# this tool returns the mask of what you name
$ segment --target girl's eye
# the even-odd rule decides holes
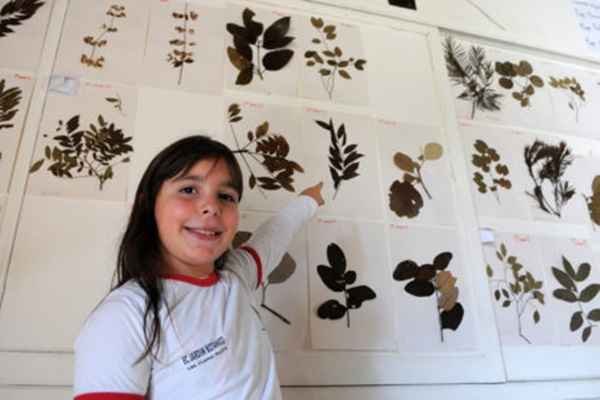
[[[196,194],[197,192],[195,188],[190,186],[180,189],[181,194],[182,193],[191,195],[192,194]]]
[[[228,202],[237,203],[237,197],[228,193],[220,193],[219,196],[220,199],[225,201]]]

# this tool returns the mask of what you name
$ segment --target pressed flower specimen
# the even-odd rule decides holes
[[[15,32],[12,27],[21,25],[25,21],[33,17],[40,7],[42,7],[45,3],[44,1],[36,0],[8,0],[0,9],[0,38]]]
[[[190,24],[198,19],[198,15],[195,11],[189,10],[189,5],[186,0],[184,7],[183,13],[173,12],[172,17],[177,21],[174,29],[178,36],[176,38],[169,40],[169,44],[173,49],[167,54],[167,62],[178,70],[178,85],[181,85],[185,65],[190,64],[194,62],[193,53],[190,49],[197,44],[189,39],[190,36],[195,34],[195,29],[190,27]]]
[[[563,206],[575,195],[575,190],[567,180],[562,180],[567,168],[573,163],[573,157],[570,150],[565,143],[561,141],[558,145],[548,144],[536,139],[533,144],[525,147],[524,154],[525,162],[528,168],[529,174],[534,184],[533,192],[525,192],[531,197],[537,201],[539,208],[545,212],[560,218]],[[544,189],[550,189],[546,193]]]
[[[272,285],[280,284],[288,280],[294,273],[296,269],[296,262],[287,251],[275,269],[272,270],[266,278],[261,287],[261,307],[268,311],[284,323],[290,325],[292,324],[286,317],[268,305],[267,304],[267,290]],[[233,241],[233,247],[237,248],[241,246],[250,239],[252,233],[245,231],[238,231]]]
[[[57,143],[53,146],[46,145],[43,158],[33,163],[29,172],[34,173],[38,171],[46,161],[50,163],[47,169],[55,177],[67,179],[86,178],[93,178],[98,179],[100,191],[107,181],[114,177],[114,166],[120,163],[126,163],[131,160],[126,155],[134,150],[129,143],[133,137],[127,137],[122,130],[116,127],[114,123],[108,122],[99,114],[96,123],[90,123],[88,128],[83,128],[80,124],[80,115],[75,115],[65,123],[61,119],[52,140]]]
[[[319,318],[335,320],[340,319],[346,316],[347,327],[350,328],[350,311],[360,308],[364,301],[372,300],[376,298],[376,294],[368,285],[361,285],[349,287],[355,283],[358,275],[355,271],[347,269],[347,261],[344,253],[340,247],[335,243],[330,243],[327,248],[327,259],[330,265],[317,265],[317,271],[320,278],[327,288],[335,292],[344,294],[345,303],[343,304],[334,299],[327,300],[318,307],[317,314]]]
[[[357,71],[364,71],[367,60],[347,56],[339,46],[333,44],[337,36],[336,26],[332,24],[325,24],[322,18],[311,17],[310,21],[312,25],[318,32],[318,36],[312,39],[312,43],[320,47],[316,50],[309,50],[305,53],[306,65],[309,67],[317,67],[323,88],[327,93],[330,100],[332,99],[336,83],[336,77],[339,76],[347,81],[353,79],[350,71],[352,66]]]
[[[293,57],[294,51],[287,48],[295,37],[287,36],[290,26],[291,17],[283,17],[277,20],[265,30],[263,24],[254,20],[255,12],[246,7],[242,13],[243,26],[232,23],[226,24],[226,29],[233,37],[233,47],[229,46],[227,50],[228,57],[231,63],[239,72],[236,81],[236,85],[246,85],[252,82],[255,75],[264,81],[266,71],[278,71],[285,67]]]
[[[538,307],[545,305],[544,294],[541,290],[544,282],[536,280],[532,274],[521,264],[516,256],[508,254],[505,243],[501,243],[496,252],[496,256],[502,265],[502,272],[500,278],[494,278],[494,273],[489,263],[486,267],[486,272],[490,283],[493,287],[495,300],[503,305],[502,307],[507,308],[513,306],[515,311],[518,324],[518,332],[520,337],[526,342],[531,344],[529,338],[524,334],[522,324],[522,319],[526,312],[532,311],[532,318],[535,324],[539,323],[541,318]]]
[[[404,260],[397,265],[393,273],[393,279],[397,281],[411,280],[404,288],[407,293],[417,297],[428,297],[435,294],[436,298],[436,312],[439,322],[440,338],[443,343],[444,339],[443,329],[457,330],[462,321],[464,314],[464,309],[458,300],[459,290],[456,286],[457,278],[449,271],[445,271],[452,259],[452,253],[448,252],[442,252],[437,255],[431,264],[424,264],[420,266],[413,260]]]
[[[575,114],[576,123],[579,121],[579,110],[586,103],[585,92],[580,83],[573,77],[556,78],[551,76],[549,84],[552,88],[563,91],[568,97],[568,106]]]
[[[422,168],[427,161],[432,161],[440,159],[443,154],[443,147],[438,143],[432,142],[426,144],[415,162],[408,154],[400,152],[395,153],[393,159],[394,165],[404,172],[403,178],[402,182],[395,180],[390,187],[389,198],[389,207],[394,213],[400,217],[415,218],[419,213],[424,204],[423,197],[416,187],[418,184],[429,199],[433,199],[424,181],[422,174]]]
[[[100,31],[97,36],[88,35],[83,38],[84,43],[91,47],[88,54],[82,54],[80,60],[81,63],[89,67],[96,68],[104,68],[105,57],[96,54],[97,50],[104,47],[108,44],[108,40],[104,37],[108,34],[116,33],[118,30],[115,24],[116,19],[126,18],[125,6],[121,6],[112,4],[109,8],[106,13],[108,21],[104,22],[100,27]]]
[[[510,172],[508,166],[500,162],[501,157],[496,150],[488,145],[485,141],[479,139],[475,141],[474,146],[476,152],[472,154],[472,164],[482,172],[476,171],[473,175],[473,180],[478,187],[478,191],[483,194],[490,192],[493,193],[497,201],[500,202],[499,189],[511,190],[512,184],[508,177]]]
[[[586,202],[593,228],[596,229],[596,226],[600,226],[600,175],[594,177],[591,187],[592,191],[592,195],[588,196],[583,195]]]
[[[535,88],[541,88],[545,85],[541,77],[533,74],[533,66],[527,61],[523,60],[516,64],[509,61],[503,62],[495,62],[495,71],[501,76],[498,82],[501,87],[507,90],[512,90],[512,97],[520,103],[521,107],[531,107],[530,99],[535,93]]]
[[[251,189],[257,187],[264,196],[264,190],[275,190],[284,189],[291,192],[295,191],[293,184],[294,172],[303,173],[304,169],[296,162],[288,159],[290,148],[288,143],[283,135],[271,132],[269,122],[265,121],[256,127],[254,131],[248,130],[245,139],[246,143],[242,145],[242,140],[235,131],[235,124],[242,120],[241,109],[238,104],[234,103],[228,107],[228,121],[233,139],[235,143],[234,153],[241,158],[249,173],[248,184]],[[257,176],[250,164],[259,164],[269,175]]]
[[[0,131],[3,129],[8,129],[14,127],[14,124],[10,123],[10,122],[15,116],[19,110],[17,107],[20,103],[22,99],[22,90],[17,87],[7,87],[5,79],[1,79],[0,82]],[[0,151],[0,159],[2,158],[2,154]]]
[[[564,255],[562,258],[563,266],[563,270],[552,266],[552,273],[562,287],[553,291],[554,297],[562,301],[572,304],[577,307],[577,311],[572,315],[570,322],[570,330],[574,332],[585,326],[582,332],[582,341],[586,342],[589,338],[594,328],[599,326],[595,322],[600,322],[600,309],[596,308],[588,312],[584,309],[584,305],[591,302],[597,296],[600,291],[600,284],[592,283],[581,289],[577,284],[582,283],[589,277],[591,270],[591,265],[588,263],[583,263],[579,265],[576,271],[571,263]]]
[[[459,94],[457,98],[471,103],[471,119],[474,118],[477,110],[494,112],[501,110],[501,102],[502,94],[496,92],[492,87],[494,80],[494,70],[492,66],[492,62],[486,60],[485,50],[479,46],[472,46],[467,53],[460,44],[456,43],[452,37],[448,36],[443,44],[448,75],[452,83],[457,86],[461,86],[463,91]]]
[[[336,130],[332,118],[327,122],[319,120],[315,121],[319,126],[328,132],[330,137],[329,156],[329,169],[331,177],[333,181],[335,191],[333,197],[335,199],[339,190],[341,183],[359,176],[358,170],[360,162],[358,160],[365,156],[357,151],[357,144],[353,144],[347,143],[347,134],[345,124],[341,124]]]

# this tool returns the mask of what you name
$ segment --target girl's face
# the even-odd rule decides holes
[[[198,161],[186,174],[182,174],[164,182],[157,196],[154,210],[161,246],[161,250],[166,272],[188,275],[203,278],[214,271],[214,263],[229,247],[236,233],[239,219],[238,204],[238,193],[232,185],[231,178],[227,164],[224,160],[211,158]]]

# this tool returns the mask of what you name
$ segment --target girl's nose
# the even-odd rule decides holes
[[[201,213],[203,214],[216,215],[220,215],[220,209],[219,204],[217,199],[210,198],[205,201],[201,206]]]

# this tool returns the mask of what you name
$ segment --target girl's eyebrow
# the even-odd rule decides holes
[[[193,181],[201,183],[204,183],[206,179],[202,176],[198,175],[185,175],[183,176],[179,176],[173,179],[173,182],[186,181]],[[235,190],[235,186],[233,184],[231,180],[228,180],[219,186],[224,187],[230,188]]]

